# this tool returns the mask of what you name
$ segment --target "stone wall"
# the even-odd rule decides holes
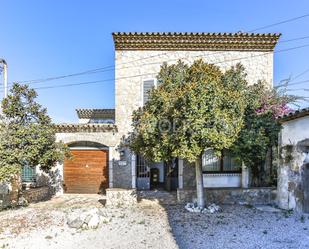
[[[115,188],[111,188],[106,190],[106,206],[111,207],[125,207],[125,208],[133,206],[137,204],[137,193],[135,189],[125,189]]]
[[[205,198],[207,203],[226,204],[239,204],[239,203],[251,205],[261,204],[266,205],[271,204],[275,204],[276,198],[276,189],[272,188],[252,188],[248,189],[236,188],[220,188],[216,189],[204,189]],[[196,200],[196,190],[190,189],[192,190],[177,189],[177,198],[178,202],[182,203],[193,202]]]
[[[49,187],[47,186],[43,186],[45,187],[31,188],[22,192],[22,196],[26,199],[28,203],[33,203],[45,200],[48,200],[51,196],[51,192]]]
[[[215,63],[225,70],[238,63],[241,62],[246,69],[248,82],[251,84],[255,83],[259,80],[265,80],[267,84],[272,85],[273,79],[273,52],[267,52],[269,53],[254,51],[167,51],[116,51],[115,54],[115,105],[116,123],[119,133],[126,136],[131,129],[131,116],[132,112],[142,105],[142,81],[148,79],[154,79],[158,73],[163,62],[168,62],[168,64],[176,63],[180,58],[186,63],[190,63],[200,58],[209,63]]]
[[[45,200],[51,197],[52,193],[52,192],[49,186],[44,186],[35,188],[31,188],[26,190],[20,190],[21,186],[21,185],[20,181],[15,179],[16,180],[12,180],[10,184],[5,183],[1,183],[0,186],[0,210],[4,208],[10,207],[14,207],[28,203],[31,203],[40,201]]]
[[[309,117],[307,116],[283,123],[283,128],[280,135],[280,139],[279,143],[280,147],[280,163],[278,169],[278,186],[277,184],[278,194],[277,199],[279,207],[285,209],[292,209],[298,211],[303,211],[304,197],[304,185],[302,182],[302,178],[305,168],[304,161],[306,157],[306,147],[303,143],[307,140],[308,141],[307,150],[309,149]]]
[[[273,52],[245,51],[141,51],[143,50],[135,51],[115,50],[115,124],[117,125],[119,137],[127,137],[132,129],[131,122],[132,112],[142,106],[142,96],[143,80],[155,79],[160,69],[161,65],[165,62],[169,64],[175,63],[180,59],[189,64],[200,58],[209,63],[217,63],[223,71],[240,62],[244,65],[247,73],[247,79],[249,84],[253,84],[260,80],[264,80],[267,84],[272,85],[273,79]],[[195,184],[194,167],[190,168],[184,168],[184,171],[189,170],[183,173],[186,187],[191,187]],[[114,177],[115,175],[114,183],[118,177],[123,180],[123,174],[115,168]]]

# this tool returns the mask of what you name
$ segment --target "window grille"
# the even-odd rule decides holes
[[[202,157],[202,163],[203,171],[206,172],[240,172],[241,167],[239,163],[232,157],[231,153],[227,150],[223,150],[222,153],[221,157],[217,157],[214,153],[212,149],[207,149],[204,153]]]
[[[136,161],[137,177],[141,178],[145,178],[150,177],[150,167],[149,162],[146,161],[142,156],[138,155],[137,156]]]
[[[22,175],[21,173],[22,182],[35,182],[36,178],[36,172],[35,167],[27,166],[23,166],[22,169]]]

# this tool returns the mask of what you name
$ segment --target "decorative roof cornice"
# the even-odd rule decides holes
[[[282,123],[299,118],[307,116],[309,116],[309,107],[307,108],[305,108],[291,112],[287,114],[283,115],[279,117],[278,116],[278,120],[281,124]]]
[[[60,133],[66,133],[85,132],[111,132],[116,133],[117,131],[117,126],[112,124],[57,124],[56,127],[57,132]]]
[[[115,119],[115,109],[76,109],[77,114],[80,119],[84,119],[82,118],[89,119],[94,119],[92,118],[101,119]]]
[[[133,32],[117,32],[112,33],[116,50],[158,50],[199,51],[211,51],[209,50],[218,51],[273,51],[276,44],[281,34],[271,33],[245,33],[241,32],[233,33],[197,33],[187,32],[183,33],[173,32],[147,32],[143,33]]]

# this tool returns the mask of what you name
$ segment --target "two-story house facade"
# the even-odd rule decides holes
[[[198,59],[202,59],[206,62],[218,65],[225,70],[238,63],[242,63],[246,70],[248,83],[253,84],[262,79],[270,88],[273,83],[273,52],[280,35],[276,34],[255,34],[238,32],[240,33],[113,33],[115,48],[115,109],[77,109],[80,123],[76,124],[62,124],[58,125],[57,139],[67,144],[72,151],[73,159],[66,160],[55,168],[53,174],[55,179],[53,183],[58,193],[92,193],[103,192],[107,188],[126,188],[149,189],[161,186],[168,189],[186,189],[193,188],[195,184],[195,175],[194,167],[180,158],[176,159],[172,169],[166,169],[164,162],[147,162],[126,148],[120,146],[122,140],[126,138],[132,129],[131,124],[132,112],[143,105],[147,101],[149,90],[157,84],[156,77],[163,63],[173,64],[180,60],[189,64]],[[203,157],[203,168],[205,187],[248,187],[248,176],[247,171],[243,165],[237,165],[230,156],[228,151],[224,152],[222,158],[216,158],[208,149]]]

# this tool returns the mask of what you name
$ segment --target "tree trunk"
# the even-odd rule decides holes
[[[198,207],[203,208],[205,207],[204,193],[203,190],[203,179],[202,168],[201,157],[200,157],[195,160],[196,175],[196,180],[197,198],[197,203]]]
[[[271,146],[270,149],[270,165],[269,172],[271,180],[272,182],[273,178],[273,146]]]
[[[164,178],[165,186],[165,190],[170,191],[171,191],[171,182],[170,173],[171,161],[166,161],[165,164],[165,172],[164,170],[165,176],[165,180]]]

